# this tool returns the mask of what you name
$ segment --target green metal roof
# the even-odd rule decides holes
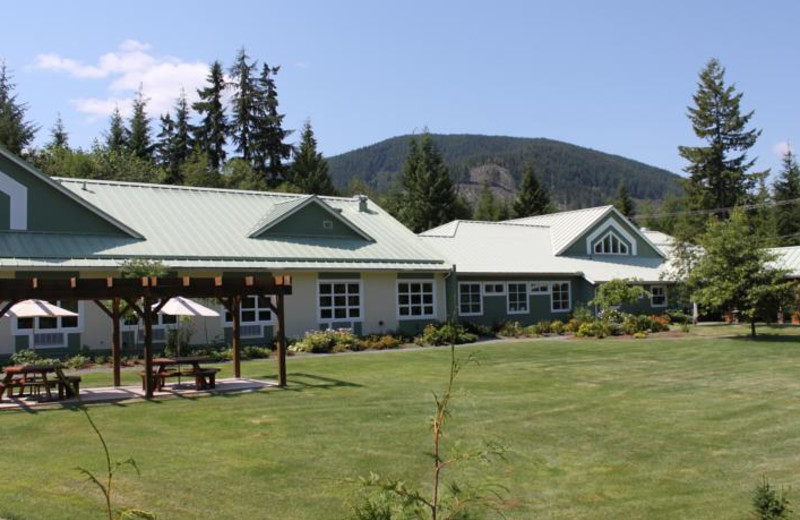
[[[268,224],[264,219],[272,215],[284,215],[318,197],[291,194],[169,186],[164,185],[57,178],[58,183],[83,201],[140,233],[144,239],[98,235],[8,232],[0,232],[1,265],[23,267],[94,267],[117,266],[121,259],[136,257],[161,259],[171,267],[254,269],[381,269],[446,270],[450,268],[441,257],[415,235],[374,203],[369,203],[366,211],[359,211],[358,199],[337,197],[319,197],[338,217],[373,240],[314,237],[249,237],[252,233]]]

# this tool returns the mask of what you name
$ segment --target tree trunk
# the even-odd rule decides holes
[[[750,323],[751,325],[751,338],[755,339],[756,337],[756,323],[755,319],[751,319]]]

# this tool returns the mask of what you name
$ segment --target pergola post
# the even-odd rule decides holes
[[[145,382],[146,398],[149,399],[153,397],[154,391],[153,366],[152,323],[153,318],[152,303],[152,298],[148,295],[144,295],[143,300],[142,316],[144,327],[144,346],[145,368]]]
[[[279,386],[285,387],[287,383],[286,379],[286,341],[285,330],[284,307],[284,300],[283,287],[277,291],[276,298],[276,319],[277,317],[276,337],[278,357],[278,378]]]
[[[121,318],[120,305],[120,298],[115,296],[112,300],[111,320],[112,318],[112,354],[113,376],[113,386],[117,387],[121,386],[121,341],[120,322]]]
[[[232,341],[233,355],[234,375],[236,379],[241,378],[240,335],[240,318],[241,296],[235,295],[230,298],[229,311],[231,313],[232,321]]]

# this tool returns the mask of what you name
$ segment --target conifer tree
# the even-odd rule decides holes
[[[619,186],[616,200],[614,204],[617,210],[621,212],[624,216],[630,219],[634,217],[636,213],[636,209],[635,204],[628,191],[627,184],[625,181],[621,181]]]
[[[294,162],[291,167],[289,176],[291,183],[298,187],[301,193],[324,195],[335,195],[336,192],[328,172],[328,165],[321,153],[317,152],[317,142],[312,129],[310,121],[306,121],[302,132],[300,144],[296,153]]]
[[[774,184],[775,214],[777,233],[781,245],[787,246],[800,245],[800,169],[791,150],[787,150],[783,157],[782,168],[778,178]]]
[[[51,138],[47,145],[48,148],[57,149],[69,149],[68,138],[68,134],[64,126],[60,113],[57,116],[56,122],[50,132],[51,134]]]
[[[147,115],[146,109],[148,100],[144,96],[143,89],[141,85],[133,101],[132,106],[132,112],[129,124],[127,143],[128,152],[141,159],[147,161],[153,161],[153,151],[154,147],[152,143],[150,127],[150,121]]]
[[[484,182],[472,217],[477,220],[488,221],[499,221],[507,218],[507,209],[502,201],[498,201],[489,187],[488,183]]]
[[[684,184],[688,198],[688,210],[704,210],[733,207],[747,202],[758,178],[751,171],[754,161],[747,158],[747,151],[756,143],[761,131],[747,128],[754,112],[742,114],[740,106],[743,94],[736,91],[735,85],[725,84],[725,70],[716,59],[711,59],[699,74],[698,88],[693,97],[694,106],[688,108],[688,115],[697,138],[705,141],[706,145],[697,147],[681,146],[678,153],[690,163],[683,169],[690,175]]]
[[[256,100],[257,120],[252,138],[253,146],[253,161],[255,170],[264,174],[270,185],[274,186],[286,178],[285,163],[290,157],[292,152],[292,146],[283,142],[291,132],[283,129],[283,120],[285,116],[278,112],[278,95],[274,76],[279,72],[280,67],[271,67],[264,62],[256,84],[257,90]]]
[[[209,74],[207,78],[207,86],[198,90],[199,100],[192,104],[192,109],[197,112],[200,118],[200,124],[194,128],[194,140],[198,149],[206,154],[210,165],[214,170],[219,170],[224,162],[227,154],[225,148],[227,143],[228,123],[222,98],[225,87],[225,80],[222,65],[219,61],[215,61],[210,67]]]
[[[33,123],[25,120],[25,115],[28,109],[28,104],[17,102],[17,97],[14,92],[16,85],[12,82],[13,78],[4,61],[0,60],[0,145],[4,146],[10,151],[18,155],[22,155],[23,151],[31,144],[39,127]]]
[[[118,106],[117,106],[111,114],[109,124],[109,128],[105,135],[105,149],[110,152],[120,153],[127,149],[127,130]]]
[[[430,134],[426,131],[422,136],[419,145],[413,136],[409,146],[409,153],[402,172],[402,182],[403,190],[399,212],[399,218],[408,227],[417,233],[437,226],[455,219],[457,208],[457,197],[456,190],[448,169],[432,141]]]
[[[160,129],[157,135],[157,141],[155,147],[157,164],[168,172],[171,178],[175,168],[179,168],[180,165],[175,160],[173,149],[175,137],[175,122],[170,114],[168,113],[160,116]],[[167,182],[171,184],[170,179]]]
[[[512,213],[514,218],[521,218],[550,213],[554,211],[554,207],[549,194],[545,187],[539,183],[530,164],[526,163],[523,167],[523,177],[521,185],[516,197],[512,205]]]
[[[259,122],[258,111],[258,92],[256,82],[253,73],[257,64],[249,61],[249,57],[243,46],[238,53],[234,63],[229,72],[232,78],[230,84],[233,90],[230,127],[229,128],[230,134],[239,156],[246,161],[253,164],[253,135]]]

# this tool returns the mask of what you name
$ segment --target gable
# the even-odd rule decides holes
[[[608,256],[593,253],[595,245],[609,235],[626,246],[630,257],[661,258],[662,254],[657,250],[644,238],[640,232],[625,219],[618,216],[613,210],[607,215],[581,234],[561,255],[566,256]]]
[[[253,238],[284,237],[320,238],[326,238],[352,240],[370,240],[368,236],[361,232],[335,209],[331,208],[315,197],[310,197],[300,204],[292,204],[291,210],[285,211],[279,204],[266,218],[267,222],[249,236]],[[277,218],[270,219],[272,213],[276,214]]]
[[[114,235],[121,236],[138,236],[136,233],[76,196],[5,150],[0,149],[0,231],[22,231]]]

